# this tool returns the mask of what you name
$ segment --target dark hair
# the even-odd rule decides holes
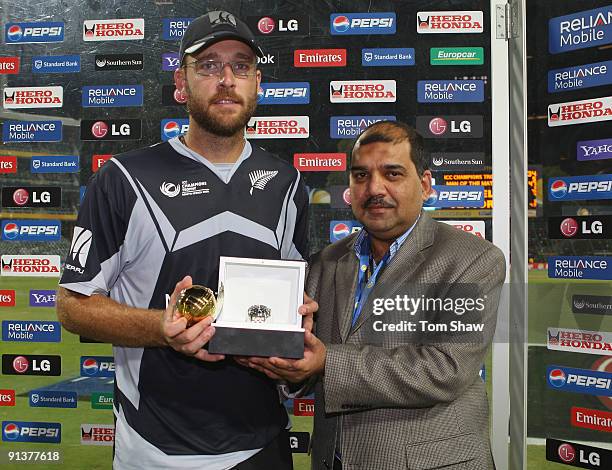
[[[428,159],[424,147],[423,137],[412,127],[402,122],[396,121],[379,121],[370,125],[362,132],[353,145],[351,152],[351,158],[354,159],[356,152],[360,146],[380,142],[398,144],[405,141],[409,142],[411,150],[411,159],[416,168],[417,174],[422,175],[429,167]]]

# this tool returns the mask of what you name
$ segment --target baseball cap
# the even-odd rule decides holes
[[[226,11],[211,11],[193,20],[185,32],[181,42],[180,53],[181,65],[186,54],[192,54],[219,41],[227,39],[233,39],[241,41],[250,46],[256,55],[260,57],[264,55],[261,48],[257,43],[252,32],[246,24],[232,14]]]

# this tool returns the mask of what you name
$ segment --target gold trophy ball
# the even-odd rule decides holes
[[[216,299],[212,290],[207,287],[199,285],[192,285],[191,287],[183,290],[179,293],[176,303],[176,308],[180,315],[187,319],[187,326],[189,327],[209,316],[214,316],[216,309]]]

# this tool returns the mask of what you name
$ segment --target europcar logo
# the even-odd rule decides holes
[[[452,65],[457,65],[461,66],[468,65],[480,65],[484,64],[484,49],[481,47],[445,47],[441,48],[430,48],[430,64],[439,66]]]
[[[355,80],[351,81],[330,81],[330,103],[350,103],[373,102],[395,102],[397,97],[396,90],[396,80]]]
[[[186,133],[189,127],[189,119],[181,118],[175,119],[165,119],[161,121],[161,137],[162,141],[166,141],[170,139]]]
[[[258,93],[257,103],[261,105],[292,104],[310,104],[310,84],[307,82],[287,82],[285,83],[261,83]]]
[[[552,365],[547,367],[547,381],[550,387],[557,390],[580,393],[585,393],[593,395],[608,396],[612,393],[612,374],[605,372]]]
[[[250,139],[282,138],[286,139],[293,138],[309,138],[309,116],[267,116],[265,117],[252,117],[246,125],[245,136]]]
[[[393,12],[373,13],[338,13],[330,15],[330,33],[333,35],[370,35],[374,34],[383,35],[396,34],[396,14]]]
[[[552,104],[548,106],[548,126],[551,127],[606,121],[612,119],[612,96],[595,98],[578,101]]]
[[[484,19],[482,11],[425,11],[423,12],[417,12],[417,32],[420,34],[443,33],[482,33],[483,29]]]
[[[424,203],[424,207],[483,207],[485,203],[484,198],[484,186],[460,186],[438,185],[434,185],[433,189],[428,198]]]
[[[597,63],[583,65],[553,70],[548,72],[548,92],[553,93],[587,88],[612,84],[612,61],[606,61]]]
[[[114,358],[111,356],[82,356],[80,361],[81,365],[81,376],[90,377],[114,377],[115,367]]]
[[[612,258],[604,256],[552,256],[548,258],[548,278],[579,279],[589,279],[612,280]]]
[[[461,102],[484,102],[484,80],[421,80],[417,82],[417,97],[419,103],[438,103]]]
[[[3,142],[53,142],[62,140],[62,121],[58,120],[38,121],[16,121],[6,120],[3,124]]]
[[[5,87],[3,93],[3,106],[7,109],[47,108],[61,108],[63,105],[63,88],[60,86],[49,86],[45,87]]]
[[[2,440],[5,442],[27,442],[50,443],[61,443],[61,423],[43,422],[5,421],[2,421]]]
[[[334,116],[330,117],[330,139],[350,139],[355,138],[369,126],[374,123],[381,121],[396,121],[396,116]]]
[[[62,42],[64,39],[64,22],[33,22],[31,23],[7,23],[5,26],[5,41],[7,44],[26,43],[35,43]]]
[[[612,6],[609,5],[604,7],[575,13],[553,18],[549,20],[549,50],[551,54],[555,54],[585,48],[599,46],[612,43]]]
[[[119,107],[142,106],[144,93],[143,85],[110,85],[108,86],[84,86],[82,89],[82,107]]]
[[[144,19],[121,19],[99,20],[85,20],[83,24],[83,41],[108,41],[131,40],[140,40],[144,39]]]
[[[604,174],[602,175],[594,175],[563,177],[554,177],[549,179],[549,201],[574,200],[585,200],[612,199],[612,174]]]
[[[331,220],[330,223],[330,242],[332,243],[340,240],[362,229],[362,225],[356,221],[348,220]]]
[[[2,240],[9,241],[33,241],[37,242],[48,241],[56,241],[61,239],[61,222],[58,220],[17,220],[2,220]]]

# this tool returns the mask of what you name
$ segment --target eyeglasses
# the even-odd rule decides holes
[[[205,76],[209,77],[214,76],[220,77],[226,65],[230,66],[234,75],[239,78],[246,78],[255,75],[256,67],[255,62],[240,61],[230,62],[226,62],[211,60],[198,60],[183,65],[187,67],[191,66],[194,67],[195,73],[201,76]]]

